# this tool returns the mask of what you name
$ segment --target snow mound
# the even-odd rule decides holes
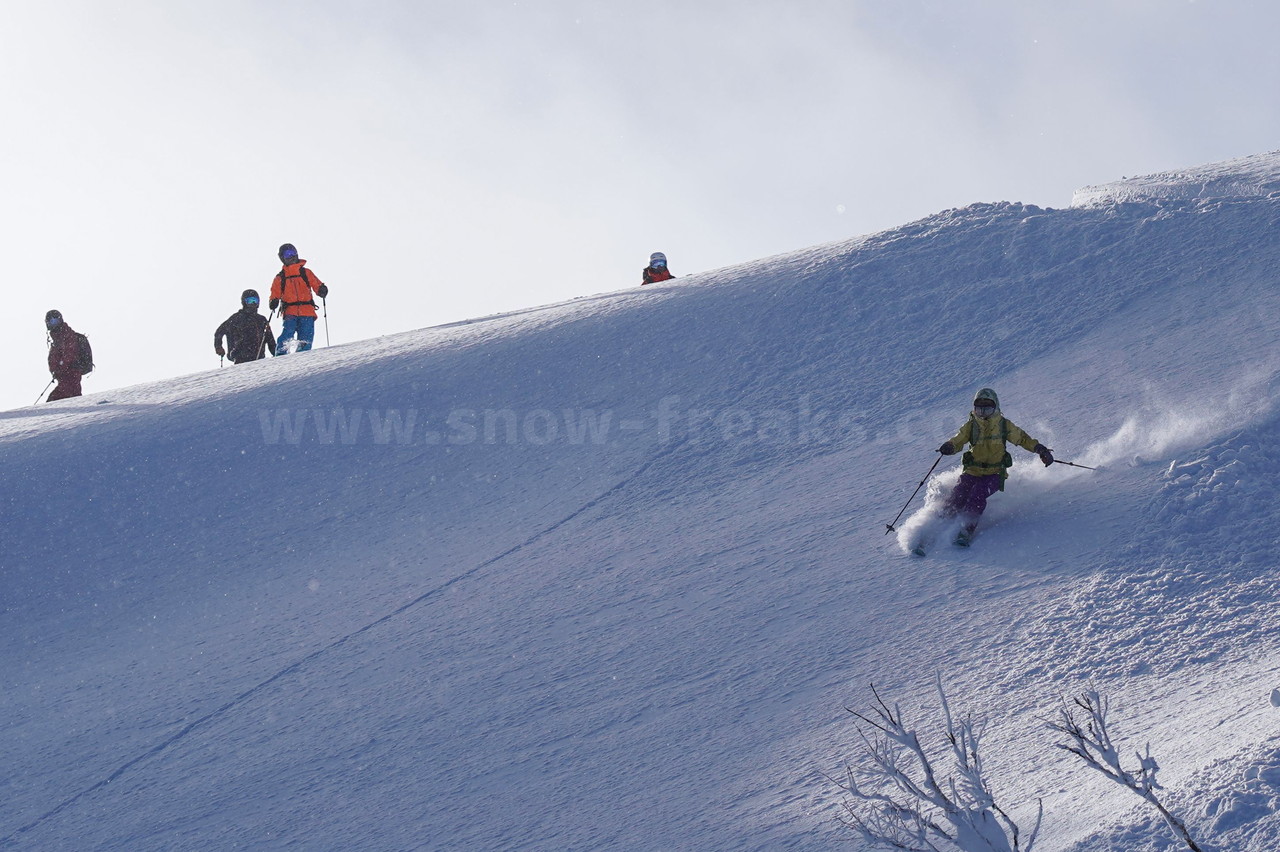
[[[1177,792],[1169,799],[1175,811],[1185,816],[1193,838],[1211,837],[1214,845],[1201,841],[1202,848],[1222,850],[1275,849],[1280,841],[1276,812],[1280,805],[1280,737],[1273,736],[1260,743],[1249,746],[1196,774],[1190,786],[1199,791],[1197,798]],[[1103,828],[1069,848],[1069,852],[1157,852],[1179,848],[1156,812],[1136,808],[1132,825]]]
[[[1192,168],[1123,179],[1109,183],[1081,188],[1074,192],[1070,207],[1076,208],[1131,202],[1159,202],[1170,203],[1216,199],[1267,196],[1280,192],[1280,150]]]
[[[1131,528],[1110,559],[1102,559],[1068,599],[1028,630],[1046,647],[1054,648],[1045,666],[1060,680],[1083,677],[1098,681],[1153,673],[1168,678],[1189,666],[1237,661],[1248,656],[1256,636],[1242,642],[1239,630],[1246,625],[1272,635],[1279,625],[1269,614],[1280,591],[1280,577],[1273,567],[1280,541],[1270,506],[1275,494],[1270,483],[1280,474],[1280,453],[1275,442],[1280,423],[1274,419],[1197,450],[1190,459],[1172,459],[1153,486]],[[1128,654],[1128,665],[1115,668],[1115,661]]]

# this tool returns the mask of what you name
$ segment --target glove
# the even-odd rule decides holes
[[[1041,444],[1037,444],[1034,450],[1046,467],[1054,463],[1054,458],[1050,449],[1045,447]]]
[[[321,284],[317,290],[317,294],[320,298],[325,299],[329,291],[329,287],[325,284]]]
[[[953,455],[957,451],[950,442],[943,443],[937,452],[939,452],[944,455]]]
[[[225,357],[225,351],[221,345],[216,345],[214,349],[216,354],[217,354],[221,357]]]
[[[269,301],[269,309],[274,312],[278,307],[280,302],[279,298],[271,298]]]

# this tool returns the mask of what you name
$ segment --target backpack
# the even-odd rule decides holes
[[[84,375],[92,372],[94,368],[93,355],[90,343],[86,335],[75,331],[77,343],[77,354],[76,367],[80,374]]]
[[[300,268],[300,274],[296,276],[286,276],[284,268],[277,276],[281,281],[280,294],[280,307],[282,312],[289,307],[296,306],[309,305],[314,308],[316,304],[310,296],[312,292],[310,285],[310,280],[307,268],[304,266]],[[291,302],[286,300],[285,294],[288,278],[299,278],[303,279],[304,292],[310,297],[305,301]]]

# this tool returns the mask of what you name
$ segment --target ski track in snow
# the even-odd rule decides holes
[[[139,764],[162,753],[197,729],[233,710],[254,696],[318,659],[369,633],[384,624],[439,596],[457,583],[472,578],[492,566],[551,535],[583,514],[591,510],[644,475],[647,470],[680,447],[680,443],[675,443],[656,453],[633,474],[586,503],[567,516],[520,543],[440,585],[423,593],[398,608],[300,659],[258,684],[234,697],[213,711],[191,722],[154,747],[124,764],[102,780],[74,794],[0,842],[10,843],[89,795],[111,784]]]

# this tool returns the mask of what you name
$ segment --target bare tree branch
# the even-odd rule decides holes
[[[1145,753],[1137,752],[1138,767],[1132,771],[1123,767],[1119,751],[1112,740],[1107,724],[1110,701],[1095,690],[1089,690],[1069,701],[1063,700],[1057,717],[1046,723],[1050,729],[1066,737],[1066,742],[1054,744],[1056,747],[1075,755],[1088,767],[1138,795],[1155,807],[1172,831],[1194,852],[1202,852],[1183,823],[1166,808],[1153,791],[1162,789],[1156,777],[1160,768],[1147,743]]]
[[[858,729],[864,751],[856,765],[847,765],[844,779],[832,779],[848,796],[841,822],[872,848],[917,852],[1032,852],[1044,811],[1040,806],[1034,829],[1024,843],[1018,825],[996,801],[985,772],[980,747],[986,723],[968,716],[959,719],[953,714],[939,675],[934,681],[940,699],[950,771],[944,778],[922,743],[917,731],[907,726],[899,706],[886,701],[872,683],[871,690],[874,700],[872,711],[864,713],[845,708],[863,724]]]

